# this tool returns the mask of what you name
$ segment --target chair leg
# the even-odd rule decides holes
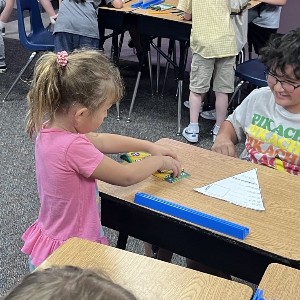
[[[161,98],[163,95],[164,91],[166,82],[169,69],[170,65],[170,62],[169,61],[172,57],[173,52],[175,45],[175,41],[173,40],[169,40],[168,53],[168,59],[166,63],[165,75],[164,76],[163,84],[161,92]]]
[[[181,135],[181,115],[182,99],[182,90],[183,80],[178,80],[178,107],[177,124],[178,126],[177,135]]]
[[[137,93],[137,91],[138,89],[141,76],[141,71],[139,71],[137,77],[135,86],[132,98],[130,107],[127,122],[130,122],[131,120],[131,115],[135,101]]]
[[[240,81],[236,87],[228,103],[228,107],[230,107],[230,106],[233,102],[234,98],[236,95],[238,93],[245,82],[246,81]]]
[[[120,104],[120,101],[116,102],[117,117],[118,122],[120,119],[120,106],[119,108]]]
[[[148,58],[149,75],[150,80],[151,92],[152,96],[154,95],[153,82],[152,69],[152,65],[151,56],[150,49],[147,54]]]
[[[156,94],[160,93],[159,92],[159,86],[160,70],[160,54],[157,50],[157,65],[156,74],[157,72],[156,77]],[[159,37],[157,39],[157,47],[160,48],[161,48],[161,39],[163,38]]]
[[[15,85],[16,85],[20,78],[23,74],[32,61],[35,57],[37,53],[38,52],[33,52],[30,56],[27,62],[23,68],[22,68],[17,77],[10,88],[7,93],[3,99],[3,101],[4,103],[11,92]]]

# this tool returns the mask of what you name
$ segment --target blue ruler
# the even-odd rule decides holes
[[[149,1],[147,3],[143,3],[143,1],[139,1],[135,3],[134,3],[130,6],[133,8],[139,8],[139,7],[143,9],[147,9],[148,8],[152,5],[157,5],[165,1],[163,0],[153,0]]]
[[[183,220],[205,227],[242,240],[246,238],[250,231],[249,228],[236,223],[231,222],[190,208],[174,203],[168,201],[154,196],[149,194],[143,193],[135,193],[134,203],[135,203],[154,210],[164,213]]]
[[[263,290],[262,290],[258,288],[257,289],[254,295],[253,296],[252,300],[265,300],[264,296],[263,295]]]

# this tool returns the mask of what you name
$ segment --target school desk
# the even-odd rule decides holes
[[[263,291],[263,295],[265,299],[288,300],[300,300],[300,270],[285,266],[280,264],[273,263],[269,265],[264,274],[258,288]]]
[[[165,138],[156,143],[168,147],[177,153],[183,167],[192,176],[173,184],[162,181],[152,176],[140,183],[127,187],[119,187],[100,182],[98,184],[102,199],[102,221],[104,225],[120,232],[118,247],[122,248],[126,247],[127,235],[155,244],[179,254],[207,264],[250,282],[258,284],[265,270],[270,263],[275,262],[294,267],[300,269],[300,249],[299,245],[300,237],[300,178],[292,175],[223,155],[188,144]],[[188,207],[250,228],[250,233],[243,241],[163,214],[132,203],[136,192],[144,192]],[[266,211],[257,211],[245,208],[198,193],[192,189],[198,187],[256,168],[258,169],[258,178]]]
[[[177,299],[204,299],[241,300],[245,299],[250,300],[253,291],[249,286],[210,275],[140,255],[123,250],[77,238],[71,238],[55,251],[39,268],[46,268],[54,265],[58,266],[69,265],[85,268],[91,268],[97,271],[97,269],[107,274],[111,280],[129,290],[139,299],[143,300],[164,299],[168,299],[172,300]]]

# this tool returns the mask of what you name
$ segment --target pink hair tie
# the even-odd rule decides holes
[[[65,67],[67,65],[68,61],[68,53],[65,51],[60,51],[62,52],[58,52],[57,55],[57,62],[60,66]]]

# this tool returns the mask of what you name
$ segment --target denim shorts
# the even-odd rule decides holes
[[[58,33],[54,33],[54,52],[58,52],[63,51],[71,52],[75,50],[76,49],[84,48],[93,49],[99,49],[99,40],[100,39],[83,36],[76,34],[67,33],[63,32],[56,32]]]

